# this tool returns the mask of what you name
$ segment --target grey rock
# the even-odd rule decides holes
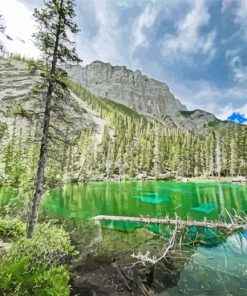
[[[100,61],[95,61],[84,67],[79,65],[75,66],[70,65],[66,65],[66,70],[74,81],[80,84],[92,93],[98,96],[107,98],[125,105],[134,110],[145,115],[148,119],[161,121],[165,125],[169,127],[179,127],[186,131],[191,130],[197,134],[203,134],[210,123],[214,123],[216,126],[224,123],[218,119],[212,114],[202,110],[187,111],[186,106],[181,103],[170,91],[168,86],[163,82],[150,78],[142,74],[140,70],[133,71],[123,66],[113,66],[109,63],[105,63]]]
[[[74,81],[82,85],[92,93],[98,96],[104,97],[125,105],[140,113],[147,113],[161,119],[164,115],[168,115],[173,118],[177,117],[177,112],[181,110],[187,110],[185,105],[184,105],[177,99],[174,96],[170,91],[168,86],[164,83],[148,77],[142,74],[140,70],[133,71],[128,69],[124,66],[113,66],[109,63],[105,63],[98,61],[94,61],[94,62],[84,67],[67,65],[66,69]]]
[[[14,124],[18,130],[22,129],[22,132],[27,132],[29,127],[33,127],[37,124],[39,124],[40,118],[43,116],[44,106],[43,92],[35,92],[35,84],[41,82],[42,77],[35,73],[31,73],[27,68],[25,64],[14,61],[10,64],[4,59],[0,58],[0,122],[2,127],[6,125],[7,129],[3,136],[7,141],[11,136]],[[87,109],[85,104],[73,94],[68,94],[64,100],[60,100],[59,112],[55,109],[54,113],[61,112],[52,116],[56,121],[56,125],[60,127],[61,132],[65,134],[69,126],[69,138],[74,141],[80,134],[82,130],[88,126],[98,128],[98,118],[91,110]],[[1,135],[1,128],[0,130],[0,137]],[[57,122],[59,119],[59,125]]]

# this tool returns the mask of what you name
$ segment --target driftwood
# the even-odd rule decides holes
[[[177,233],[179,228],[178,223],[177,223],[174,230],[173,231],[171,236],[168,241],[165,245],[163,249],[163,253],[160,257],[152,256],[148,250],[145,255],[140,252],[136,253],[138,254],[133,253],[131,256],[131,257],[136,259],[138,263],[139,262],[140,262],[144,265],[147,263],[155,264],[161,260],[164,259],[170,255],[171,252],[172,254],[172,250],[175,245]]]
[[[224,230],[230,231],[235,231],[242,228],[247,228],[247,216],[241,217],[235,211],[235,215],[231,215],[226,209],[226,212],[230,219],[230,223],[215,221],[207,221],[206,217],[203,221],[198,221],[190,219],[183,220],[176,216],[176,219],[170,219],[169,217],[159,218],[138,217],[118,216],[98,215],[90,220],[98,220],[116,221],[137,222],[141,222],[149,224],[153,224],[174,225],[175,227],[170,236],[162,251],[162,255],[160,257],[152,256],[149,250],[145,254],[138,252],[137,254],[133,253],[131,257],[136,259],[137,263],[141,263],[144,265],[147,263],[154,265],[161,260],[166,259],[173,256],[172,255],[175,251],[175,246],[177,234],[178,234],[180,229],[193,226],[199,227],[214,228],[218,228]],[[180,246],[181,248],[181,241]]]
[[[141,222],[151,224],[177,225],[179,226],[179,228],[195,226],[200,227],[215,228],[219,228],[228,230],[233,231],[242,228],[247,228],[247,223],[244,219],[239,221],[240,220],[233,219],[231,216],[231,223],[208,221],[205,217],[204,221],[198,221],[190,219],[184,220],[178,218],[174,219],[169,219],[168,217],[162,218],[158,218],[138,217],[118,216],[98,215],[100,216],[93,217],[92,220],[99,220],[116,221],[137,222]]]

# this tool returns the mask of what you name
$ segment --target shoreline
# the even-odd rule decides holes
[[[139,178],[128,178],[124,179],[114,178],[105,179],[107,178],[97,179],[92,179],[68,182],[67,184],[72,184],[93,183],[99,183],[104,182],[102,183],[113,182],[123,183],[126,182],[153,182],[151,181],[160,182],[167,182],[188,183],[226,183],[243,184],[247,184],[247,178],[243,176],[244,180],[239,180],[237,181],[233,180],[237,177],[189,177],[167,178],[156,178],[152,176],[148,176],[147,178],[137,179]]]

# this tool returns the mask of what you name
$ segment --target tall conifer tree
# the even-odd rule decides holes
[[[73,20],[75,16],[74,5],[75,7],[74,0],[44,0],[44,8],[39,10],[35,8],[34,16],[39,26],[39,29],[35,36],[38,46],[42,54],[42,58],[43,62],[46,66],[47,71],[43,73],[45,89],[44,90],[44,115],[42,121],[41,141],[34,193],[32,198],[27,221],[27,237],[31,238],[33,234],[35,225],[37,221],[39,206],[43,192],[45,179],[44,178],[47,159],[47,155],[49,139],[49,133],[52,110],[52,104],[56,103],[58,106],[58,100],[63,98],[65,96],[67,87],[66,82],[66,72],[59,67],[62,63],[69,62],[80,62],[69,36],[71,34],[75,34],[79,31],[77,26]]]

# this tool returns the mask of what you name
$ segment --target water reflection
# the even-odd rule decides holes
[[[80,186],[68,186],[62,189],[57,189],[51,192],[45,199],[43,205],[43,210],[46,214],[63,216],[65,218],[77,217],[83,220],[98,215],[148,216],[153,217],[159,217],[168,214],[171,218],[176,214],[183,218],[190,216],[198,220],[202,220],[205,216],[209,219],[218,219],[220,214],[227,218],[226,209],[231,213],[234,209],[239,212],[247,211],[247,186],[232,184],[212,184],[164,182],[138,182],[112,183],[93,183]]]

